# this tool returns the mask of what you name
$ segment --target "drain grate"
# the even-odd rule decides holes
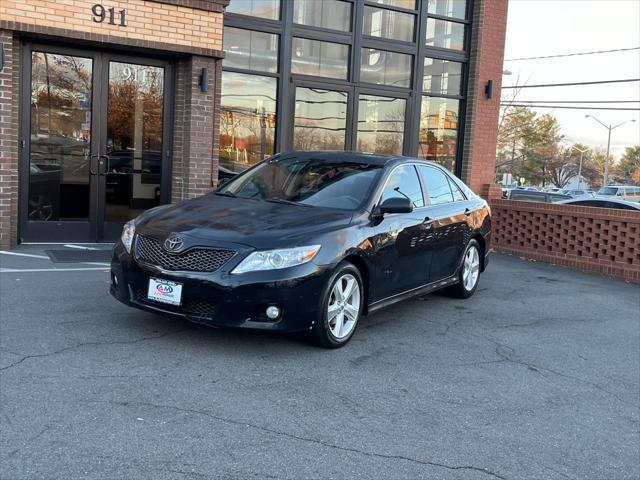
[[[45,250],[45,252],[54,263],[69,263],[92,262],[100,262],[109,263],[111,259],[111,250],[85,250],[75,249],[73,250]]]

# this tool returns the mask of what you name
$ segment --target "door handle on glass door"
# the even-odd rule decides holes
[[[90,155],[89,158],[89,173],[92,175],[98,175],[99,172],[98,171],[94,171],[93,167],[93,163],[94,159],[98,160],[99,159],[99,155]]]

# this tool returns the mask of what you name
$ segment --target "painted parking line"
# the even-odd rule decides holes
[[[5,251],[0,251],[0,254],[15,256],[27,257],[43,259],[49,260],[51,259],[47,256],[38,255],[32,254],[21,253]]]
[[[62,246],[69,248],[79,249],[86,250],[100,250],[97,248],[84,246],[80,245],[72,244],[65,244]]]
[[[85,268],[56,268],[24,269],[4,268],[0,268],[0,273],[15,273],[38,272],[59,272],[82,271],[99,271],[108,272],[110,269],[103,267],[89,267]]]

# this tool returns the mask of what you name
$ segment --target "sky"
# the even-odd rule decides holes
[[[504,69],[512,74],[503,76],[503,85],[560,83],[635,78],[640,78],[640,50],[558,58],[520,61],[507,61],[514,58],[636,47],[640,46],[640,0],[509,0]],[[613,130],[611,138],[611,152],[615,159],[619,158],[626,146],[640,145],[640,111],[540,109],[535,110],[541,113],[552,113],[558,120],[567,142],[584,144],[590,147],[606,147],[608,130],[590,118],[585,118],[585,114],[591,114],[607,125],[614,125],[635,118],[635,123],[630,122]],[[640,100],[640,82],[561,87],[529,88],[520,90],[515,100],[557,101],[562,100]],[[593,106],[640,108],[640,103],[606,104]],[[502,91],[503,100],[511,97],[513,90]],[[576,106],[586,106],[579,104],[566,104]]]

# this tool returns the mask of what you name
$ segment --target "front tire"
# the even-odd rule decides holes
[[[465,299],[471,297],[475,292],[479,282],[481,260],[481,249],[478,242],[474,239],[471,239],[468,244],[463,257],[463,262],[458,275],[458,283],[446,289],[446,293],[456,298]]]
[[[339,348],[347,344],[354,334],[362,314],[364,302],[364,290],[361,276],[359,270],[351,263],[343,262],[338,267],[327,283],[317,320],[312,332],[314,342],[318,345],[325,348]]]

